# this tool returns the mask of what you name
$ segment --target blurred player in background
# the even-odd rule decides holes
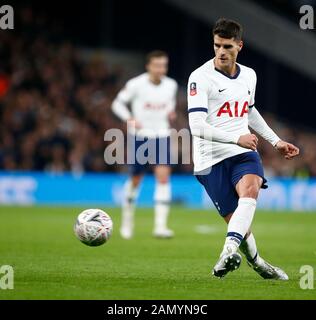
[[[166,76],[168,69],[168,56],[165,52],[156,50],[147,55],[146,64],[146,72],[128,81],[125,86],[118,94],[112,105],[112,110],[121,120],[133,125],[135,129],[135,148],[132,144],[127,146],[130,152],[135,154],[147,145],[152,147],[156,150],[155,154],[148,154],[151,164],[155,162],[154,169],[154,173],[156,180],[154,196],[155,208],[154,226],[153,235],[160,238],[170,238],[175,234],[167,226],[171,196],[171,190],[169,181],[169,177],[171,172],[170,161],[170,137],[169,122],[175,119],[175,111],[177,87],[176,81]],[[129,240],[133,235],[135,202],[138,192],[139,186],[145,172],[149,166],[148,162],[145,164],[136,157],[134,164],[130,165],[130,177],[125,185],[125,191],[122,209],[122,221],[120,231],[122,237]],[[127,108],[130,104],[131,111]]]
[[[291,159],[299,154],[299,149],[290,143],[281,140],[267,124],[254,106],[254,102],[256,83],[256,74],[253,69],[236,63],[237,56],[243,46],[241,25],[234,21],[226,19],[219,19],[213,29],[215,57],[204,64],[193,72],[190,76],[188,86],[188,102],[189,122],[194,142],[194,169],[198,180],[204,187],[217,209],[228,225],[226,240],[220,257],[213,270],[213,276],[222,277],[240,266],[241,258],[238,248],[245,254],[249,265],[253,267],[256,272],[264,278],[287,280],[288,276],[284,271],[271,265],[259,256],[254,236],[250,229],[256,207],[257,199],[260,188],[267,188],[261,160],[256,150],[258,142],[256,135],[250,133],[248,126],[255,131],[265,139],[287,159]]]

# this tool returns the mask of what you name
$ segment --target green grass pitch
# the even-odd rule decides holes
[[[217,259],[222,247],[226,228],[223,220],[214,212],[176,207],[172,208],[170,226],[176,231],[176,238],[169,240],[158,240],[151,237],[153,217],[153,209],[138,209],[136,215],[136,235],[131,241],[120,239],[119,232],[120,210],[111,208],[103,208],[112,216],[114,223],[114,234],[108,243],[99,247],[88,247],[78,241],[73,234],[73,225],[77,215],[83,208],[21,207],[2,207],[0,209],[0,265],[12,265],[14,269],[14,290],[0,290],[0,300],[5,299],[208,299],[316,299],[316,290],[302,290],[299,285],[301,275],[299,271],[302,265],[312,265],[316,272],[316,214],[308,213],[296,213],[256,212],[253,228],[260,254],[270,262],[281,267],[288,273],[290,280],[286,282],[261,279],[253,270],[248,267],[244,259],[239,270],[228,274],[224,279],[210,277],[210,272]]]

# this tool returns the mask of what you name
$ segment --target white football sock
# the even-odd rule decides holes
[[[135,202],[136,199],[138,194],[138,187],[135,188],[132,183],[131,179],[127,180],[124,186],[124,196],[122,208],[122,228],[133,228],[134,224],[134,220]]]
[[[239,198],[238,205],[229,222],[228,226],[226,239],[223,250],[223,253],[235,253],[248,230],[249,230],[253,219],[256,207],[256,200],[252,198]]]
[[[251,234],[245,239],[241,242],[240,247],[239,247],[241,251],[246,257],[249,262],[253,264],[253,262],[254,264],[259,256],[257,250],[256,242],[254,237],[253,233],[249,233]]]
[[[157,183],[156,186],[154,195],[155,207],[155,211],[154,226],[155,230],[163,230],[167,228],[167,221],[169,213],[170,204],[171,196],[171,188],[169,183]]]

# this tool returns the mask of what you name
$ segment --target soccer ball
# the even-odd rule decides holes
[[[85,244],[89,246],[99,246],[107,242],[111,236],[113,228],[113,223],[111,217],[106,213],[102,210],[98,209],[88,209],[83,211],[79,214],[76,222],[74,226],[74,230],[75,234],[80,241]]]

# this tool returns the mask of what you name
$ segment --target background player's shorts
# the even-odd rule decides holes
[[[170,157],[170,137],[148,138],[133,137],[135,144],[135,148],[132,144],[128,146],[128,150],[132,156],[134,161],[129,166],[129,173],[132,175],[138,175],[143,173],[147,170],[150,165],[155,165],[159,164],[170,165],[171,162]]]
[[[197,179],[204,187],[222,217],[234,212],[238,205],[239,197],[235,189],[235,186],[242,177],[247,174],[255,174],[263,178],[263,182],[261,188],[266,189],[268,186],[264,184],[268,181],[264,177],[264,173],[261,159],[258,153],[254,151],[243,153],[226,159],[212,166],[210,173],[203,175],[196,175]]]

